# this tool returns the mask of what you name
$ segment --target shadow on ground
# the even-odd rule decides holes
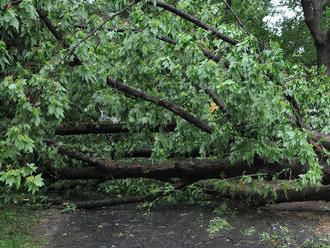
[[[262,211],[255,209],[239,210],[224,214],[214,211],[220,203],[205,206],[195,205],[164,205],[153,208],[149,211],[137,210],[135,204],[86,211],[80,210],[70,214],[61,214],[56,234],[46,247],[55,248],[144,248],[203,248],[208,247],[217,248],[244,247],[248,248],[275,247],[330,247],[330,212],[283,212]],[[208,231],[210,220],[217,217],[226,220],[233,229],[227,230],[220,230],[210,235]]]

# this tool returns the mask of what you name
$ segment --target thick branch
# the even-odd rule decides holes
[[[318,142],[325,148],[328,150],[330,150],[330,136],[327,135],[322,133],[313,131],[313,130],[308,129],[306,130],[314,136],[310,137],[313,141]]]
[[[7,5],[7,8],[11,8],[12,6],[20,4],[23,0],[18,0],[14,1],[9,1]]]
[[[267,205],[267,209],[268,208],[273,211],[323,211],[328,212],[330,209],[330,202],[328,201],[323,201],[326,199],[315,201],[307,199],[306,201],[298,202],[284,202],[277,204]],[[329,200],[330,192],[330,190],[325,194],[322,192],[323,190],[319,191],[315,191],[315,195],[312,195],[314,199],[316,195],[320,198],[323,196]]]
[[[279,83],[279,84],[282,88],[283,92],[283,95],[285,98],[289,103],[295,116],[295,122],[296,126],[300,129],[302,129],[303,125],[302,124],[301,116],[300,112],[300,108],[293,94],[291,95],[287,94],[286,92],[287,88],[286,87],[283,83]]]
[[[271,201],[277,203],[293,201],[304,201],[309,200],[307,201],[318,200],[330,200],[330,187],[328,184],[327,186],[315,187],[304,188],[303,190],[298,191],[294,189],[288,189],[287,191],[283,190],[276,190],[276,198],[272,195],[268,195],[266,198],[262,195],[257,194],[253,195],[247,190],[241,190],[237,192],[219,193],[220,197],[226,197],[237,200],[244,200],[248,199],[256,201],[259,204],[265,204]]]
[[[324,36],[326,35],[322,32],[321,27],[321,16],[322,10],[321,1],[319,0],[301,0],[302,5],[305,19],[305,21],[314,39],[315,43],[319,44],[323,44],[325,41]]]
[[[195,117],[187,111],[181,108],[173,103],[161,98],[158,98],[153,96],[137,90],[129,86],[127,86],[121,83],[110,78],[107,78],[107,84],[111,87],[117,89],[130,95],[147,101],[152,102],[167,109],[183,118],[184,119],[197,127],[202,130],[208,133],[212,133],[213,129],[212,127],[208,125],[208,123]]]
[[[267,178],[267,173],[271,179],[273,173],[279,173],[284,170],[292,170],[292,172],[282,173],[280,178],[284,179],[293,178],[298,178],[299,174],[306,173],[307,167],[300,164],[299,162],[295,161],[291,163],[285,162],[273,164],[265,164],[262,162],[255,161],[253,165],[249,166],[246,162],[239,162],[232,164],[227,160],[219,160],[215,161],[209,160],[187,160],[183,161],[176,161],[160,164],[144,163],[140,162],[134,163],[128,163],[108,162],[109,167],[105,169],[101,169],[93,167],[73,168],[63,168],[56,173],[57,179],[90,179],[109,180],[129,178],[149,178],[160,179],[180,178],[185,181],[195,182],[199,180],[216,178],[219,179],[231,178],[246,175],[261,173]],[[328,169],[329,165],[323,169],[324,175],[323,184],[330,184],[330,170]]]
[[[219,38],[228,43],[234,45],[238,44],[238,41],[235,40],[225,35],[213,27],[199,20],[195,17],[179,9],[178,9],[171,5],[165,2],[156,2],[156,6],[167,10],[181,17],[182,18],[187,20],[204,29],[204,30],[211,31],[213,35],[214,35]],[[150,4],[153,4],[151,1]]]
[[[308,169],[308,165],[301,165],[299,161],[294,161],[290,162],[286,161],[270,164],[256,158],[251,166],[246,162],[240,162],[232,163],[226,159],[222,160],[195,160],[173,161],[160,164],[147,162],[136,162],[132,163],[118,162],[96,159],[80,152],[75,151],[65,146],[58,144],[52,140],[46,139],[46,143],[58,148],[59,153],[63,154],[75,159],[86,162],[95,167],[95,171],[91,168],[69,168],[63,169],[63,177],[67,176],[70,178],[80,178],[81,174],[90,178],[92,175],[98,178],[110,178],[114,179],[135,177],[143,177],[156,178],[154,177],[170,178],[174,177],[179,178],[189,178],[195,180],[210,178],[230,178],[246,174],[256,174],[257,172],[270,173],[278,173],[286,169],[290,169],[290,173],[283,174],[283,178],[294,177],[298,177],[298,175],[306,173]],[[330,170],[328,164],[323,170],[327,177],[330,175]]]
[[[107,207],[119,205],[135,203],[140,202],[153,201],[159,197],[161,197],[161,193],[159,192],[158,194],[154,195],[135,196],[122,198],[105,200],[95,200],[91,201],[75,202],[74,205],[79,209],[94,209],[103,207]]]
[[[40,8],[36,8],[36,10],[40,18],[44,23],[46,26],[56,39],[57,40],[65,47],[68,48],[69,46],[63,38],[62,36],[56,29],[52,24],[46,15]]]
[[[103,123],[99,124],[93,123],[85,123],[77,125],[67,123],[55,129],[55,135],[73,135],[90,134],[123,133],[129,133],[131,128],[126,124],[121,124]],[[307,131],[314,135],[310,138],[315,142],[319,142],[326,149],[330,150],[330,136],[317,132],[312,131],[314,130],[307,129]],[[151,127],[147,128],[152,132],[172,132],[176,127],[176,123],[174,122],[163,126]],[[144,154],[149,153],[150,148]],[[221,100],[218,104],[221,106]],[[130,125],[135,126],[135,124],[133,123]],[[226,110],[222,110],[227,114]],[[144,155],[141,157],[149,157]],[[215,99],[211,98],[215,101],[216,103]],[[136,153],[137,154],[140,152]]]
[[[69,48],[69,46],[62,36],[56,29],[52,24],[46,15],[41,9],[37,7],[36,10],[40,18],[44,23],[49,30],[53,35],[65,48]],[[70,62],[69,63],[70,66],[81,65],[82,63],[82,62],[75,53],[74,55],[73,53],[74,59],[74,61]]]

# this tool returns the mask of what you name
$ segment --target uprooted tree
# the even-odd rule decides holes
[[[287,60],[277,43],[261,41],[253,36],[230,5],[223,1],[138,1],[55,1],[57,2],[24,0],[10,2],[1,0],[0,37],[0,111],[1,119],[0,168],[2,187],[24,187],[33,192],[50,180],[96,179],[100,181],[128,178],[151,178],[174,185],[172,189],[179,189],[204,179],[219,179],[217,186],[226,197],[246,197],[254,186],[260,193],[265,186],[272,192],[283,192],[283,188],[273,188],[265,181],[273,181],[294,189],[277,201],[318,199],[329,200],[330,167],[328,162],[330,142],[329,131],[329,79],[322,65],[328,66],[329,61],[319,62],[319,68],[309,67]],[[324,28],[324,13],[329,10],[327,1],[302,1],[309,29]],[[154,194],[121,200],[96,202],[79,206],[87,207],[155,199],[169,193],[161,190]],[[224,192],[229,180],[235,185],[246,183],[248,191],[236,194]],[[223,23],[227,15],[234,15],[236,23]],[[319,14],[311,5],[320,3]],[[330,57],[327,47],[325,58]],[[210,185],[202,185],[208,191]]]

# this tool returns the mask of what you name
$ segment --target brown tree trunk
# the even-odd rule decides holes
[[[301,0],[302,5],[304,14],[305,22],[314,40],[314,43],[317,50],[317,62],[319,67],[325,65],[327,68],[327,73],[330,77],[330,31],[328,26],[324,28],[322,24],[325,13],[330,1],[328,0]]]
[[[329,77],[330,75],[330,30],[327,34],[327,36],[325,42],[321,44],[315,43],[315,44],[317,51],[317,61],[318,67],[325,66],[326,66],[327,74]]]

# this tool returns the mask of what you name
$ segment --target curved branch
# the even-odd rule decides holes
[[[219,38],[228,43],[234,45],[238,44],[238,41],[235,40],[228,36],[227,36],[219,31],[213,27],[201,21],[195,17],[179,9],[178,9],[166,2],[156,2],[156,7],[160,7],[173,13],[190,22],[191,22],[207,31],[211,31],[213,35],[214,35]],[[149,4],[153,4],[153,2],[149,2]]]
[[[158,98],[153,96],[137,90],[129,86],[127,86],[117,81],[110,78],[107,78],[107,84],[111,87],[117,89],[130,95],[147,101],[152,102],[167,109],[183,118],[184,119],[197,127],[203,131],[207,132],[208,133],[212,133],[213,129],[212,127],[208,125],[208,123],[202,120],[197,118],[191,114],[187,111],[181,108],[173,103],[161,98]]]
[[[40,8],[36,7],[36,10],[40,18],[44,23],[49,30],[53,35],[65,48],[69,48],[69,46],[62,36],[51,23],[47,16]],[[67,64],[71,65],[69,66],[82,65],[82,61],[80,60],[76,54],[73,54],[74,58],[75,59]]]

